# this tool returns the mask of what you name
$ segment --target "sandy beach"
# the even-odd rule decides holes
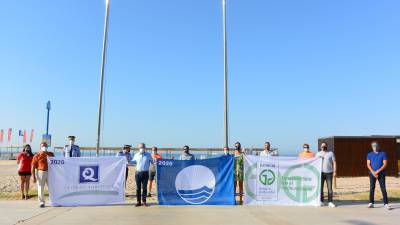
[[[337,187],[334,191],[335,199],[340,200],[366,200],[365,198],[369,190],[369,177],[347,177],[345,178],[337,178]],[[18,181],[17,168],[16,161],[0,161],[0,192],[7,195],[12,196],[17,196],[19,189],[18,185]],[[400,190],[400,178],[392,177],[387,177],[386,183],[389,194],[394,193],[398,197]],[[135,171],[135,167],[131,166],[129,168],[129,177],[128,177],[126,193],[129,197],[134,197],[136,189],[133,175]],[[376,194],[376,198],[380,199],[381,197],[379,185],[377,184]],[[32,191],[36,190],[36,185],[31,182],[31,187]],[[156,202],[156,198],[153,197],[148,200]],[[155,187],[152,192],[153,194],[155,191]],[[357,199],[362,198],[364,199]]]

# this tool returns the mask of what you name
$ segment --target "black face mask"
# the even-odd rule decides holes
[[[322,147],[322,150],[326,151],[327,149],[327,147]]]
[[[188,149],[184,149],[184,153],[188,154],[187,153],[190,151]]]

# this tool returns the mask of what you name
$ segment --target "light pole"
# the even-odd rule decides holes
[[[225,141],[225,146],[228,147],[229,145],[229,138],[228,109],[228,67],[227,46],[227,31],[226,10],[226,1],[228,0],[222,0],[222,4],[223,24],[223,34],[224,54],[224,121]]]
[[[46,105],[47,113],[47,120],[46,131],[46,135],[50,134],[49,133],[49,115],[51,107],[51,104],[49,100]]]
[[[103,94],[104,78],[105,70],[106,54],[107,44],[108,28],[109,14],[110,0],[106,0],[106,6],[104,22],[103,42],[102,57],[101,71],[100,80],[100,87],[99,100],[98,119],[97,136],[96,153],[97,158],[99,155],[100,142],[101,130],[102,109],[103,98]]]

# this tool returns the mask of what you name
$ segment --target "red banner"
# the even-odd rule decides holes
[[[3,143],[4,130],[2,128],[0,131],[0,143]]]
[[[30,135],[30,143],[32,143],[34,135],[34,129],[32,129]]]
[[[23,135],[23,144],[26,144],[27,138],[27,134],[25,129],[24,128]]]
[[[12,134],[12,128],[9,128],[8,131],[8,142],[11,142]]]

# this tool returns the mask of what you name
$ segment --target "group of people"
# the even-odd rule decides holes
[[[136,168],[135,174],[137,206],[147,206],[147,197],[151,197],[151,192],[156,176],[156,165],[158,160],[162,159],[157,147],[151,147],[151,153],[146,151],[146,145],[142,143],[138,145],[138,152],[132,157],[131,152],[131,145],[124,145],[121,151],[118,152],[116,156],[121,157],[126,157],[127,163],[126,170],[125,185],[127,181],[129,172],[128,167],[129,163],[134,163]],[[39,206],[45,207],[44,189],[48,176],[47,172],[48,170],[47,157],[54,157],[54,153],[48,151],[47,143],[43,142],[40,146],[40,151],[36,154],[32,154],[32,149],[30,145],[25,145],[21,153],[17,156],[18,172],[20,180],[21,199],[29,199],[29,194],[30,178],[33,177],[33,182],[37,183]],[[337,207],[333,202],[333,177],[335,177],[337,169],[335,155],[333,151],[328,151],[328,146],[326,142],[321,142],[320,149],[317,153],[312,152],[308,144],[303,144],[303,149],[298,155],[299,158],[304,159],[318,157],[322,158],[321,183],[321,206],[325,206],[324,191],[324,186],[326,182],[328,193],[328,207]],[[385,169],[387,165],[388,158],[385,152],[379,148],[379,144],[375,141],[371,143],[371,150],[367,156],[367,165],[370,182],[370,191],[368,208],[373,208],[375,202],[374,198],[376,181],[379,182],[382,193],[384,205],[387,209],[391,209],[389,205],[386,188],[385,178],[386,176]],[[234,192],[238,194],[239,200],[239,204],[243,204],[244,159],[245,154],[240,142],[236,142],[234,152]],[[68,136],[70,143],[64,147],[63,157],[80,157],[81,155],[79,146],[75,145],[75,136]],[[274,157],[279,156],[278,150],[271,148],[270,142],[265,142],[263,151],[259,153],[259,157]],[[185,145],[179,158],[181,160],[195,160],[195,156],[191,154],[189,146]],[[227,146],[224,149],[224,155],[231,155],[230,150]]]
[[[48,145],[45,141],[40,144],[40,150],[37,154],[33,154],[31,146],[28,144],[23,147],[22,152],[17,155],[18,172],[20,183],[21,198],[26,200],[30,198],[29,194],[30,180],[32,176],[33,182],[38,184],[37,186],[39,205],[41,208],[45,206],[45,201],[44,188],[47,183],[48,179],[48,164],[47,157],[54,157],[54,153],[48,151]],[[63,153],[64,157],[80,157],[80,149],[78,145],[74,145],[75,139],[74,135],[68,137],[70,144],[65,146]]]

